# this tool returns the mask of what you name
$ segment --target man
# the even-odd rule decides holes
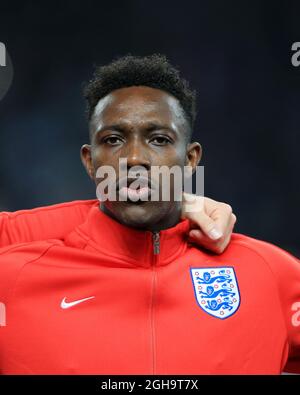
[[[161,56],[140,58],[128,56],[99,69],[85,91],[89,112],[90,144],[81,148],[82,160],[90,176],[99,187],[103,180],[97,177],[98,170],[108,165],[115,170],[117,177],[115,184],[119,199],[96,201],[88,213],[85,222],[76,227],[62,240],[48,240],[9,246],[0,251],[0,298],[4,319],[0,331],[0,369],[2,373],[37,374],[226,374],[280,373],[284,370],[300,372],[300,322],[299,315],[300,293],[300,268],[298,260],[278,247],[243,235],[233,234],[231,242],[221,255],[195,248],[185,238],[190,225],[188,219],[182,219],[181,202],[172,197],[168,200],[142,200],[153,189],[164,189],[160,178],[152,177],[152,166],[180,167],[189,166],[195,170],[201,158],[201,145],[191,140],[195,111],[195,97],[176,70]],[[119,161],[126,158],[128,171],[137,166],[145,168],[152,180],[132,189],[131,180],[120,178]],[[169,190],[175,191],[173,179]]]

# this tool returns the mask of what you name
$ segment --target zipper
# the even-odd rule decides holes
[[[160,252],[160,235],[159,231],[155,231],[155,233],[154,231],[152,235],[153,243],[153,251],[154,255],[158,255]]]
[[[154,305],[155,297],[156,283],[156,279],[157,275],[155,266],[157,265],[159,257],[160,251],[160,235],[159,231],[154,231],[156,232],[152,232],[153,254],[152,265],[151,267],[153,275],[152,278],[152,284],[151,309],[151,333],[152,355],[152,374],[154,375],[156,372],[156,343],[155,345],[156,339],[155,333],[154,318]]]

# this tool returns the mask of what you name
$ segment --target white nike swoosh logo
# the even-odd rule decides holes
[[[83,302],[92,299],[96,297],[94,296],[90,296],[92,297],[89,297],[82,299],[71,302],[66,302],[66,297],[64,297],[61,303],[60,307],[63,309],[67,309]]]

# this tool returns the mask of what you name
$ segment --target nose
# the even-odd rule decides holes
[[[146,168],[148,170],[150,170],[150,160],[147,149],[139,140],[140,139],[133,139],[133,140],[127,143],[126,148],[124,152],[124,156],[127,160],[127,170],[134,166],[142,166]]]

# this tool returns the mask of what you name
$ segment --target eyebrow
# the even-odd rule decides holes
[[[161,129],[170,131],[176,135],[177,135],[177,131],[168,125],[161,124],[156,122],[148,122],[143,128],[148,131],[152,131],[157,129]],[[118,123],[116,124],[105,125],[95,131],[95,134],[98,134],[106,130],[113,130],[122,132],[123,131],[127,129],[129,127],[125,124]]]

